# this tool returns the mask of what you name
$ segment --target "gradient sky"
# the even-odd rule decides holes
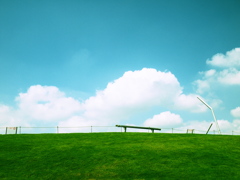
[[[136,100],[127,111],[118,100],[112,100],[116,98],[105,92],[109,83],[115,84],[114,93],[120,96],[130,87],[124,83],[117,84],[116,80],[122,77],[124,82],[130,82],[129,86],[135,81],[131,79],[132,75],[128,73],[125,77],[124,72],[141,73],[136,81],[143,81],[142,85],[151,86],[147,82],[159,75],[158,82],[167,77],[167,72],[171,73],[176,78],[180,85],[181,93],[187,96],[191,94],[200,96],[214,106],[217,117],[231,129],[240,130],[240,102],[238,97],[240,90],[240,55],[239,51],[240,43],[240,0],[171,0],[167,1],[159,0],[123,0],[119,1],[107,0],[38,0],[0,0],[0,109],[2,121],[0,126],[15,125],[53,125],[84,124],[92,122],[89,118],[98,107],[93,107],[89,104],[96,104],[99,94],[103,93],[101,102],[103,107],[114,107],[111,112],[117,111],[128,115],[115,121],[99,119],[97,124],[102,125],[106,124],[115,125],[115,123],[147,125],[146,120],[151,118],[155,115],[168,112],[172,115],[179,115],[182,121],[178,119],[168,126],[187,127],[193,122],[197,121],[196,127],[202,127],[201,122],[206,122],[204,128],[208,127],[212,120],[211,113],[207,110],[197,113],[191,112],[187,104],[189,111],[170,105],[165,105],[164,100],[153,103],[153,99],[145,99],[144,104],[151,104],[147,107],[143,106],[137,107],[140,103]],[[31,98],[41,89],[46,96],[50,92],[65,93],[56,97],[72,98],[74,102],[84,106],[76,109],[62,105],[63,109],[70,109],[64,119],[55,117],[41,117],[41,110],[38,105],[33,111],[37,114],[27,114],[26,105],[33,106],[22,99],[20,95],[32,94]],[[34,103],[44,105],[43,101],[53,102],[43,95],[42,99],[35,100]],[[146,89],[143,94],[151,93],[157,89]],[[139,85],[131,90],[145,89]],[[46,106],[46,112],[56,111]],[[159,89],[167,89],[168,85],[164,84]],[[120,115],[116,113],[110,116],[113,118]],[[155,120],[152,125],[160,126]],[[219,65],[220,61],[228,65]],[[101,108],[101,112],[110,113]],[[48,90],[54,87],[58,90]],[[106,101],[110,96],[112,101]],[[46,122],[39,120],[46,118]],[[229,79],[234,79],[232,84]],[[142,68],[148,68],[147,72]],[[209,87],[203,87],[203,83]],[[142,98],[140,92],[138,98]],[[161,98],[157,94],[155,98]],[[29,87],[33,87],[31,92]],[[166,73],[161,75],[160,72]],[[173,79],[172,83],[176,83]]]

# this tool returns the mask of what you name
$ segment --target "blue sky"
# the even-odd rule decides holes
[[[193,112],[189,105],[203,107],[192,99],[199,95],[214,107],[217,117],[230,129],[240,130],[239,115],[239,101],[237,97],[240,91],[239,61],[240,33],[240,2],[236,0],[204,0],[198,1],[184,0],[180,1],[176,0],[165,1],[159,0],[129,0],[115,1],[105,0],[101,1],[91,0],[62,0],[34,1],[0,0],[0,106],[2,122],[0,126],[17,125],[82,125],[94,123],[99,125],[121,123],[126,124],[166,126],[159,121],[167,122],[169,118],[164,119],[164,117],[174,117],[168,126],[206,128],[212,120],[210,112],[205,109],[200,112]],[[173,86],[176,92],[166,98],[173,98],[172,105],[166,105],[161,89],[167,89]],[[43,110],[49,113],[58,112],[55,100],[60,100],[63,104],[57,103],[65,113],[50,117],[42,117]],[[153,97],[146,97],[145,101],[139,101],[144,94],[151,94],[157,92]],[[33,98],[38,95],[39,99],[27,101],[23,98],[28,96]],[[153,85],[155,81],[163,84],[157,88]],[[27,105],[36,108],[30,110],[36,114],[30,114]],[[179,99],[186,103],[180,109]],[[169,83],[163,83],[163,79],[169,79]],[[154,115],[163,114],[154,120]],[[98,115],[99,119],[93,118],[93,114]],[[187,99],[178,98],[183,94]],[[155,98],[159,98],[159,102],[153,102]],[[133,90],[132,94],[124,89]],[[131,97],[135,94],[136,98],[131,100]],[[101,100],[100,106],[95,105]],[[121,102],[127,93],[125,101]],[[77,105],[72,108],[71,103]],[[41,96],[36,92],[42,92]],[[112,95],[118,95],[119,99]],[[120,118],[119,113],[124,117]],[[221,62],[226,64],[221,66]],[[205,121],[206,125],[202,125]]]

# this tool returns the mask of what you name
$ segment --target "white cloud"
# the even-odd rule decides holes
[[[212,127],[210,129],[209,134],[211,134],[215,132],[215,134],[218,134],[217,128],[215,122],[201,121],[194,120],[194,121],[185,122],[184,125],[178,128],[179,129],[185,130],[190,129],[195,129],[195,133],[200,133],[205,134],[212,123],[213,123]],[[235,134],[239,134],[240,132],[240,120],[235,120],[231,122],[227,120],[218,120],[218,124],[220,128],[222,134],[232,134],[232,131],[236,132],[235,133]]]
[[[216,70],[215,69],[211,69],[207,71],[204,73],[204,74],[206,78],[208,78],[214,76],[216,74]]]
[[[58,122],[64,119],[67,119],[77,114],[80,114],[82,109],[80,102],[70,97],[66,97],[64,93],[60,91],[57,87],[51,86],[45,86],[38,85],[34,86],[31,86],[26,93],[20,93],[16,99],[17,105],[16,109],[5,105],[0,105],[0,126],[40,126],[44,125],[50,126],[53,124],[57,125]]]
[[[57,87],[51,86],[45,86],[37,85],[35,86],[31,86],[26,93],[20,93],[19,95],[16,99],[18,103],[20,111],[30,118],[40,120],[45,120],[52,121],[61,119],[66,118],[73,115],[75,113],[79,112],[81,109],[81,104],[76,100],[70,97],[65,97],[65,94],[58,89]]]
[[[123,76],[113,82],[108,83],[107,87],[103,91],[99,91],[95,97],[89,99],[88,102],[94,99],[98,102],[97,106],[101,105],[101,101],[107,102],[111,106],[134,106],[138,104],[142,104],[148,102],[150,105],[155,104],[159,104],[159,102],[168,103],[168,97],[176,94],[182,91],[179,82],[173,74],[169,72],[161,72],[154,69],[149,69],[145,68],[139,71],[131,71],[125,72]]]
[[[220,129],[222,133],[227,132],[231,132],[233,129],[237,129],[235,128],[234,128],[234,124],[236,127],[236,123],[234,122],[232,122],[232,123],[227,120],[218,120],[218,124]],[[239,127],[236,128],[239,129]]]
[[[187,95],[183,94],[182,89],[183,89],[175,76],[170,72],[163,72],[152,69],[145,68],[141,70],[124,72],[123,76],[109,83],[105,89],[97,91],[95,96],[93,96],[81,103],[77,100],[67,96],[55,86],[44,86],[38,85],[32,86],[24,93],[20,93],[16,100],[18,104],[17,108],[11,112],[8,110],[4,110],[7,117],[11,119],[15,113],[19,113],[11,122],[20,122],[23,120],[31,125],[38,126],[40,124],[49,125],[49,124],[62,126],[107,125],[112,125],[130,118],[145,112],[154,107],[162,107],[166,109],[182,110],[186,110],[190,112],[199,112],[203,111],[207,108],[199,102],[194,94]],[[7,106],[1,109],[7,109]]]
[[[215,88],[219,88],[219,86],[225,86],[240,85],[240,70],[239,72],[240,64],[240,48],[236,48],[226,53],[226,55],[221,54],[217,54],[213,56],[212,60],[207,60],[206,63],[213,66],[217,68],[218,69],[211,69],[207,71],[198,73],[201,75],[201,79],[195,80],[194,84],[197,88],[196,92],[201,94],[214,90]],[[219,69],[219,67],[223,68],[224,69]]]
[[[197,133],[201,132],[199,133],[205,133],[208,129],[211,123],[212,122],[205,121],[201,121],[194,120],[187,122],[186,124],[186,122],[182,125],[184,126],[179,127],[179,129],[183,129],[185,130],[190,129],[194,129],[196,131],[200,131]],[[213,127],[212,129],[214,129],[214,124]]]
[[[206,80],[199,80],[201,79],[194,81],[193,85],[194,84],[197,88],[196,91],[197,93],[202,94],[209,91],[210,89],[210,83],[208,79],[208,81]]]
[[[236,48],[232,50],[227,52],[226,55],[220,53],[213,56],[211,60],[207,60],[207,64],[214,66],[221,67],[240,67],[240,48]]]
[[[238,107],[232,110],[231,111],[232,116],[234,116],[236,118],[240,118],[240,107]]]
[[[197,80],[196,79],[195,84],[198,85],[198,93],[201,93],[205,91],[209,91],[211,88],[217,84],[224,85],[240,85],[240,71],[239,71],[235,68],[227,68],[229,69],[220,70],[222,71],[211,70],[203,72],[200,72],[200,75],[202,75],[202,80]]]
[[[202,79],[199,79],[193,82],[195,83],[193,83],[196,87],[197,85],[197,88],[196,92],[200,94],[204,94],[202,93],[207,92],[211,90],[213,83],[214,85],[217,81],[216,80],[218,76],[218,72],[216,70],[212,69],[204,72],[199,72],[199,73],[202,77]]]
[[[237,119],[233,121],[233,129],[231,130],[238,131],[239,134],[240,132],[240,119]]]
[[[167,112],[163,112],[157,115],[154,115],[152,118],[148,119],[144,122],[144,126],[151,127],[169,128],[178,127],[182,124],[183,121],[180,115],[172,113],[169,111],[165,111]]]
[[[0,126],[10,126],[8,127],[15,126],[26,125],[26,122],[21,119],[20,116],[19,112],[15,110],[8,106],[4,105],[0,105]]]
[[[220,83],[228,85],[240,85],[240,71],[239,71],[235,68],[228,68],[230,69],[225,69],[219,72],[217,76],[217,79]]]
[[[176,109],[181,110],[187,110],[191,112],[203,112],[207,110],[205,109],[207,109],[205,105],[204,105],[197,99],[197,95],[195,94],[191,94],[187,95],[183,94],[180,94],[175,100],[175,105]]]
[[[235,131],[235,133],[240,133],[240,120],[234,120],[231,122],[227,120],[218,120],[218,124],[222,134],[232,134],[232,131]],[[215,127],[215,122],[213,126],[213,129],[216,129],[214,130],[218,129]]]
[[[117,122],[127,118],[134,114],[141,113],[141,111],[145,111],[149,108],[156,106],[159,106],[171,109],[176,109],[185,110],[193,112],[200,112],[205,110],[205,107],[197,100],[196,95],[190,94],[191,95],[186,95],[182,93],[182,88],[176,77],[170,72],[163,72],[152,69],[145,68],[137,71],[131,71],[125,72],[123,76],[113,82],[109,83],[105,89],[97,92],[96,96],[91,97],[85,101],[84,105],[85,109],[84,117],[91,119],[99,119],[107,121],[110,119]]]

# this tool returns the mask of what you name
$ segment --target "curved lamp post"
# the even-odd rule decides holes
[[[203,100],[199,97],[197,97],[199,100],[211,110],[214,120],[216,124],[217,129],[219,134],[221,134],[221,132],[217,121],[212,107],[210,106]]]

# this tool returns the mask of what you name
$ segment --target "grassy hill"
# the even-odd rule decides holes
[[[39,134],[31,135],[27,134],[15,135],[0,135],[0,179],[217,179],[240,179],[240,136],[201,135],[191,134],[129,133],[81,133],[79,134]]]

